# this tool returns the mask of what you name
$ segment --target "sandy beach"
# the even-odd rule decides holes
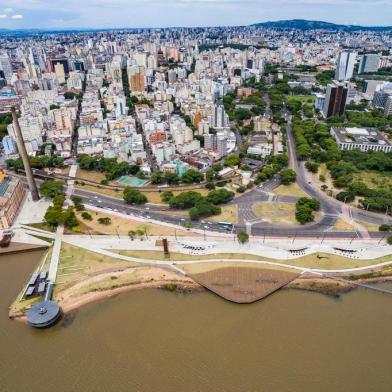
[[[55,299],[61,307],[64,313],[67,313],[89,303],[114,296],[127,291],[151,288],[155,289],[168,287],[182,291],[199,290],[203,288],[190,278],[168,268],[156,267],[139,267],[137,268],[130,268],[113,272],[106,272],[101,274],[97,274],[74,285],[62,291],[55,295]]]

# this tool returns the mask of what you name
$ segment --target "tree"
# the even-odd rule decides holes
[[[81,215],[83,219],[90,221],[92,220],[92,218],[91,214],[85,211],[84,213],[83,211]]]
[[[302,197],[297,201],[296,206],[296,218],[299,223],[304,224],[310,222],[312,222],[314,219],[313,211],[316,211],[320,209],[320,202],[316,199],[312,198]]]
[[[317,199],[313,198],[302,197],[297,201],[296,205],[300,206],[304,206],[305,205],[312,209],[314,211],[316,211],[320,209],[320,203]]]
[[[364,182],[360,181],[353,181],[349,186],[348,188],[349,192],[353,194],[354,195],[363,196],[367,196],[371,194],[371,191]]]
[[[241,161],[239,157],[236,155],[230,155],[226,157],[224,162],[225,166],[229,166],[234,167],[232,166],[237,166],[239,165]]]
[[[56,195],[53,199],[52,201],[54,206],[56,206],[60,208],[63,206],[65,200],[65,196],[63,195]]]
[[[196,220],[202,218],[204,218],[215,215],[219,215],[221,212],[221,208],[216,206],[213,204],[203,199],[196,203],[195,206],[190,209],[189,214],[191,220]]]
[[[152,184],[163,184],[165,181],[164,174],[161,172],[156,172],[151,175],[150,180]]]
[[[62,212],[62,221],[65,227],[70,229],[76,226],[78,226],[78,221],[75,214],[73,207],[68,207],[67,209]]]
[[[304,160],[311,156],[311,150],[310,146],[306,144],[301,144],[303,145],[298,145],[297,151],[298,159],[300,160]]]
[[[206,174],[206,180],[209,182],[213,181],[214,179],[215,174],[213,170],[211,169],[207,171]]]
[[[314,220],[313,211],[310,207],[306,205],[301,205],[303,206],[297,206],[296,211],[296,217],[297,221],[301,224],[305,224],[306,223],[311,222]]]
[[[237,238],[240,243],[243,244],[247,243],[249,240],[249,235],[245,232],[240,232],[237,234]]]
[[[62,95],[64,95],[65,99],[69,100],[73,100],[74,98],[78,96],[79,95],[73,92],[66,92]]]
[[[169,191],[164,191],[161,195],[161,200],[165,203],[169,203],[171,199],[174,195],[173,196],[173,192]]]
[[[40,186],[40,194],[45,197],[47,197],[54,198],[55,196],[64,194],[64,181],[48,180],[43,182]]]
[[[383,224],[379,226],[379,231],[384,232],[392,231],[392,226],[385,224]]]
[[[180,176],[179,178],[178,174],[169,172],[165,172],[164,177],[165,181],[170,185],[178,185],[180,181]]]
[[[131,230],[128,232],[128,235],[132,241],[135,239],[137,233],[135,232],[137,231]]]
[[[187,192],[183,192],[175,196],[170,199],[169,204],[171,208],[181,209],[185,209],[190,208],[195,206],[195,204],[203,199],[202,195],[200,193],[193,191],[189,191]]]
[[[127,203],[132,204],[145,204],[148,200],[146,196],[138,190],[137,189],[133,189],[127,186],[124,190],[123,194],[123,198]]]
[[[295,182],[296,178],[296,172],[291,169],[284,169],[280,171],[280,176],[282,184],[287,185],[288,185],[291,183]]]
[[[234,196],[234,192],[230,191],[226,189],[220,189],[218,190],[213,190],[209,192],[206,198],[207,201],[215,205],[220,204],[226,203],[231,200]]]
[[[148,225],[144,225],[140,226],[137,230],[137,233],[141,236],[146,236],[147,240],[148,239],[148,235],[149,227]]]
[[[390,245],[392,245],[392,236],[389,236],[387,239],[387,243]]]
[[[48,225],[52,227],[56,227],[63,222],[62,210],[61,207],[55,206],[49,206],[45,214],[44,218]]]
[[[107,225],[111,224],[111,218],[109,217],[101,217],[99,218],[98,219],[98,223],[102,224],[103,225]]]
[[[190,169],[186,171],[181,178],[182,182],[187,183],[199,183],[203,181],[204,179],[204,174],[200,172],[193,169]]]
[[[223,168],[224,167],[220,164],[214,164],[212,167],[213,171],[217,173],[218,172],[222,170]]]
[[[354,201],[356,195],[350,192],[342,191],[343,192],[339,192],[336,196],[336,199],[342,202],[346,203],[346,202],[350,203],[350,202]]]
[[[246,187],[242,185],[240,186],[236,189],[237,194],[238,193],[244,193],[246,191]]]
[[[313,161],[307,161],[305,164],[305,166],[308,170],[309,171],[313,173],[317,173],[319,168],[319,164],[317,162]]]
[[[72,196],[71,199],[73,202],[77,211],[82,211],[84,210],[83,199],[81,197],[77,196]]]

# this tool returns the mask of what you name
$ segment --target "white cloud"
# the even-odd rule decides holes
[[[23,15],[19,14],[15,14],[17,15],[14,15],[10,18],[15,19],[23,19]]]
[[[8,16],[5,14],[0,14],[0,19],[6,19]]]
[[[5,7],[4,12],[8,13],[13,11],[13,8],[6,8]]]

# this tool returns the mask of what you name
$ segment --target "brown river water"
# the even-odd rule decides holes
[[[276,392],[373,391],[392,392],[392,296],[360,289],[345,295],[338,300],[318,294],[291,290],[283,290],[257,303],[250,305],[236,305],[225,301],[208,292],[189,294],[177,294],[159,290],[146,290],[129,292],[107,300],[86,306],[61,321],[54,327],[44,330],[37,330],[7,318],[7,308],[29,276],[40,256],[39,252],[0,257],[0,392],[60,392],[153,391]]]

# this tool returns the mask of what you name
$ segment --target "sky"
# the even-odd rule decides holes
[[[259,22],[289,19],[298,19],[319,20],[344,24],[375,25],[392,25],[392,0],[0,0],[0,28],[94,28],[139,27],[196,26],[213,26],[246,25]]]

